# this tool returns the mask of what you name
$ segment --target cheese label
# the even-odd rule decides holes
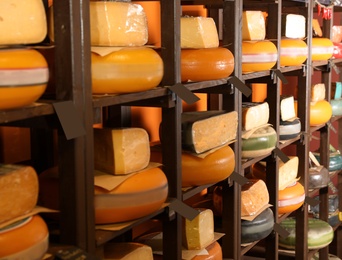
[[[48,68],[35,68],[31,69],[1,69],[0,72],[0,89],[1,87],[16,86],[28,86],[45,84],[48,82],[49,76],[49,72]]]
[[[276,62],[277,60],[277,53],[256,53],[252,54],[243,54],[242,57],[242,63],[263,63]]]

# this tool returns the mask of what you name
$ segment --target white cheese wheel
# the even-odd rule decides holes
[[[301,123],[299,119],[296,119],[292,121],[280,121],[279,130],[279,139],[282,140],[288,140],[297,137],[301,132]]]
[[[269,106],[267,102],[258,103],[248,102],[243,102],[242,105],[242,125],[243,129],[247,131],[260,126],[267,124],[269,119]]]
[[[261,11],[255,10],[257,11],[249,10],[248,10],[243,12],[242,21],[242,40],[245,41],[254,41],[265,40],[266,34],[266,24],[263,12]]]

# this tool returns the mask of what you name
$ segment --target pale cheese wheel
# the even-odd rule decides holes
[[[186,49],[181,50],[181,82],[192,81],[201,81],[221,79],[229,77],[232,73],[234,69],[234,57],[231,51],[226,48],[220,47],[215,48]]]
[[[307,45],[303,40],[297,39],[281,39],[281,43],[280,44],[281,48],[280,53],[280,66],[301,66],[306,60],[308,56],[308,49]]]
[[[0,223],[6,221],[13,219],[22,215],[28,213],[36,206],[38,198],[38,189],[39,191],[38,177],[36,171],[30,166],[19,165],[11,164],[0,164]]]
[[[279,139],[283,141],[286,140],[293,139],[291,138],[296,138],[301,132],[301,123],[299,119],[296,119],[292,121],[284,121],[280,120],[279,131]]]
[[[114,51],[104,56],[92,52],[92,60],[91,64],[92,78],[92,92],[99,94],[117,94],[138,92],[152,89],[158,86],[162,79],[164,74],[163,67],[163,62],[159,54],[153,49],[146,47],[134,47],[130,48],[124,48],[117,51]]]
[[[5,48],[0,50],[0,109],[11,109],[20,108],[31,104],[39,99],[45,91],[49,77],[49,71],[47,62],[42,54],[33,49],[25,48],[19,48],[7,49]]]
[[[0,259],[13,260],[24,259],[41,260],[47,251],[49,243],[49,235],[47,226],[43,219],[39,215],[35,215],[18,221],[10,225],[0,229]]]
[[[319,61],[326,60],[330,59],[333,55],[334,51],[334,45],[333,43],[330,39],[326,38],[312,38],[312,48],[311,46],[312,54],[311,52],[312,57],[312,61]]]
[[[19,2],[15,0],[4,0],[0,2],[0,30],[1,34],[0,41],[0,45],[7,45],[30,44],[38,43],[43,41],[47,34],[47,21],[43,1],[39,0],[28,0]]]
[[[305,191],[303,185],[296,181],[295,182],[284,189],[279,191],[278,196],[278,212],[279,214],[290,213],[298,209],[303,205],[305,198]]]

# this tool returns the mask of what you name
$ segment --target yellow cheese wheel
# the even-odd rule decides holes
[[[232,53],[228,49],[221,47],[215,48],[188,49],[181,49],[181,81],[201,81],[221,79],[230,76],[234,69],[234,57]]]
[[[0,258],[9,260],[28,259],[38,260],[42,259],[48,248],[48,239],[49,235],[47,226],[43,219],[39,215],[35,215],[14,223],[1,229],[0,230]]]
[[[243,73],[260,71],[267,70],[271,69],[276,63],[278,58],[278,51],[276,45],[270,41],[266,40],[262,41],[242,41],[242,71]]]
[[[92,52],[92,89],[93,93],[103,94],[112,93],[118,94],[145,91],[157,87],[161,81],[163,76],[163,62],[159,54],[151,48],[145,47],[133,47],[131,48],[124,48],[117,51],[114,51],[104,56]]]
[[[209,154],[204,158],[199,157],[190,153],[183,151],[182,154],[182,187],[200,186],[201,185],[212,184],[223,180],[229,177],[232,173],[235,167],[235,156],[233,150],[229,146],[225,146]],[[151,151],[151,161],[162,163],[162,157],[160,149],[154,149],[152,146]]]
[[[284,189],[279,191],[278,196],[278,213],[280,214],[289,213],[296,210],[302,206],[304,202],[305,198],[305,193],[303,185],[298,182],[296,182]]]
[[[280,66],[299,66],[303,64],[306,60],[308,56],[308,50],[307,45],[303,40],[299,39],[282,39],[281,41],[280,62]]]
[[[330,59],[333,55],[334,51],[334,45],[332,41],[330,39],[326,38],[312,38],[312,61],[317,61],[326,60]]]
[[[18,108],[29,105],[38,100],[44,92],[46,88],[49,76],[49,72],[47,63],[44,57],[37,51],[33,49],[25,48],[20,49],[15,48],[11,49],[1,49],[0,52],[0,109],[11,109]]]
[[[322,124],[324,124],[328,122],[332,116],[332,109],[331,105],[328,101],[324,100],[319,100],[321,101],[314,102],[310,102],[310,117],[309,122],[310,120],[310,126],[316,126]],[[297,101],[295,101],[295,110],[297,117],[298,115],[298,110],[297,105],[298,107]]]

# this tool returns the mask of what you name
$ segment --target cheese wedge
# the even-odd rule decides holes
[[[294,103],[294,97],[292,96],[281,96],[280,105],[281,120],[286,121],[290,119],[294,119],[296,116],[295,108]]]
[[[323,83],[319,83],[314,85],[311,87],[311,102],[315,102],[323,100],[325,100],[326,90],[325,84]]]
[[[250,11],[245,11],[243,12],[242,21],[242,40],[247,41],[255,41],[264,40],[266,36],[266,28],[265,19],[262,11],[258,11],[248,10]]]
[[[254,215],[269,203],[269,194],[267,188],[267,187],[264,181],[259,179],[253,179],[248,181],[248,183],[244,184],[241,188],[241,216],[250,216]]]
[[[117,242],[115,243],[106,243],[104,247],[104,260],[137,260],[141,259],[148,260],[153,260],[153,256],[152,249],[150,246],[139,243],[131,242]]]
[[[183,245],[189,250],[195,250],[202,249],[206,247],[212,243],[214,239],[214,218],[213,211],[209,209],[202,209],[199,213],[193,220],[184,219],[183,221],[184,225],[183,230]]]
[[[320,25],[318,19],[312,19],[313,37],[314,36],[322,37],[323,35],[323,33]]]
[[[306,19],[303,15],[293,14],[282,14],[282,36],[293,39],[301,39],[305,38],[306,34]]]
[[[201,16],[193,17],[186,16],[181,18],[180,23],[181,28],[180,29],[181,44],[181,48],[215,48],[219,46],[219,39],[217,30],[215,22],[212,17],[199,17]]]
[[[116,175],[126,174],[142,170],[149,164],[150,158],[150,150],[148,133],[145,129],[132,127],[133,128],[125,128],[111,129],[107,128],[101,129],[94,129],[94,155],[95,169]]]
[[[243,102],[242,107],[242,125],[243,129],[247,131],[260,126],[267,124],[269,119],[269,106],[267,102],[258,103],[248,102]]]

